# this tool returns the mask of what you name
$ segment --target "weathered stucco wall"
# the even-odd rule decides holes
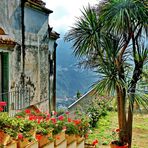
[[[25,86],[29,87],[31,91],[31,104],[36,104],[43,107],[45,109],[44,110],[48,108],[49,104],[48,100],[50,95],[49,96],[50,91],[49,90],[50,87],[49,82],[50,84],[49,77],[49,67],[50,69],[49,60],[49,55],[48,44],[49,40],[48,23],[48,17],[50,12],[41,10],[36,7],[34,7],[28,3],[25,7],[24,12],[25,37],[25,76],[24,74],[25,80]],[[21,87],[22,85],[21,73],[22,71],[22,63],[23,61],[21,47],[22,42],[21,13],[20,0],[1,0],[0,11],[0,27],[4,29],[15,41],[17,43],[12,52],[8,51],[9,53],[9,90],[11,91],[15,90],[16,85],[17,86]],[[44,100],[46,100],[46,102],[44,103],[40,103]]]

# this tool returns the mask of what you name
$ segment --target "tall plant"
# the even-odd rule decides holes
[[[101,73],[102,77],[95,85],[96,91],[101,92],[105,91],[111,94],[116,93],[118,113],[118,120],[120,132],[119,137],[121,142],[128,142],[129,148],[131,147],[132,132],[133,114],[133,109],[135,101],[145,106],[148,106],[148,98],[142,96],[141,98],[136,90],[137,83],[141,79],[143,71],[143,67],[146,62],[148,58],[148,47],[146,43],[146,40],[148,36],[148,15],[147,2],[144,0],[107,0],[102,2],[95,7],[91,7],[89,6],[82,11],[82,16],[79,18],[77,20],[73,27],[67,32],[65,39],[68,41],[72,41],[75,55],[82,59],[80,63],[90,68],[94,68],[97,73]]]

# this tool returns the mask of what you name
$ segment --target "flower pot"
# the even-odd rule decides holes
[[[128,148],[128,144],[126,144],[122,146],[117,145],[116,142],[117,141],[114,141],[110,143],[110,147],[113,148]]]
[[[50,142],[49,138],[52,138],[52,133],[47,134],[49,135],[42,135],[40,139],[38,140],[39,146],[40,147],[42,147]],[[38,135],[38,134],[37,133],[37,135]]]
[[[61,131],[61,132],[55,135],[54,136],[54,141],[55,139],[54,144],[57,145],[64,141],[65,139],[65,131]]]
[[[36,141],[32,141],[34,142],[30,142],[25,148],[38,148],[39,146],[38,147],[38,142]]]
[[[81,143],[84,139],[84,137],[77,135],[76,134],[76,139],[77,143]]]
[[[49,142],[49,143],[43,146],[42,148],[54,148],[54,142]]]
[[[23,138],[22,140],[18,140],[18,148],[25,148],[30,142],[28,138]]]
[[[76,136],[74,134],[70,135],[66,134],[67,145],[68,145],[74,141],[76,140]]]
[[[13,140],[12,142],[3,147],[4,148],[17,148],[17,141],[15,141]]]
[[[12,141],[12,138],[10,136],[10,134],[9,136],[6,132],[5,134],[4,131],[0,130],[0,145],[6,145]]]

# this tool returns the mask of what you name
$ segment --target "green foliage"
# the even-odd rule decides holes
[[[95,99],[92,103],[90,107],[88,108],[87,113],[90,119],[90,122],[89,122],[91,126],[92,127],[96,127],[97,123],[98,122],[100,117],[102,116],[106,116],[107,114],[107,112],[108,106],[106,101],[102,100]]]
[[[0,115],[0,130],[2,130],[6,133],[10,135],[11,137],[16,138],[17,136],[18,131],[19,133],[19,127],[20,123],[19,122],[16,118],[12,117],[9,117],[8,114],[4,113],[1,112]]]
[[[67,122],[65,123],[66,129],[65,133],[69,135],[74,135],[72,134],[77,135],[79,134],[79,133],[74,123],[75,122]]]

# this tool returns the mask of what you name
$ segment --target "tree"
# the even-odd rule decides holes
[[[143,95],[139,94],[136,88],[138,81],[142,78],[143,68],[144,64],[148,61],[148,47],[145,43],[148,36],[148,13],[147,4],[146,0],[111,0],[107,1],[104,1],[95,7],[91,7],[89,6],[82,11],[82,16],[76,20],[76,22],[72,28],[68,32],[64,38],[68,41],[72,41],[75,55],[83,60],[79,63],[85,65],[86,68],[93,68],[97,73],[101,74],[102,78],[95,84],[95,88],[97,92],[102,92],[104,91],[110,94],[116,94],[117,101],[118,115],[118,120],[120,132],[119,137],[122,142],[127,142],[130,148],[131,148],[132,130],[133,116],[134,102],[141,104],[146,107],[148,104],[148,99]]]
[[[76,94],[78,100],[81,96],[81,94],[79,90],[78,90]]]

